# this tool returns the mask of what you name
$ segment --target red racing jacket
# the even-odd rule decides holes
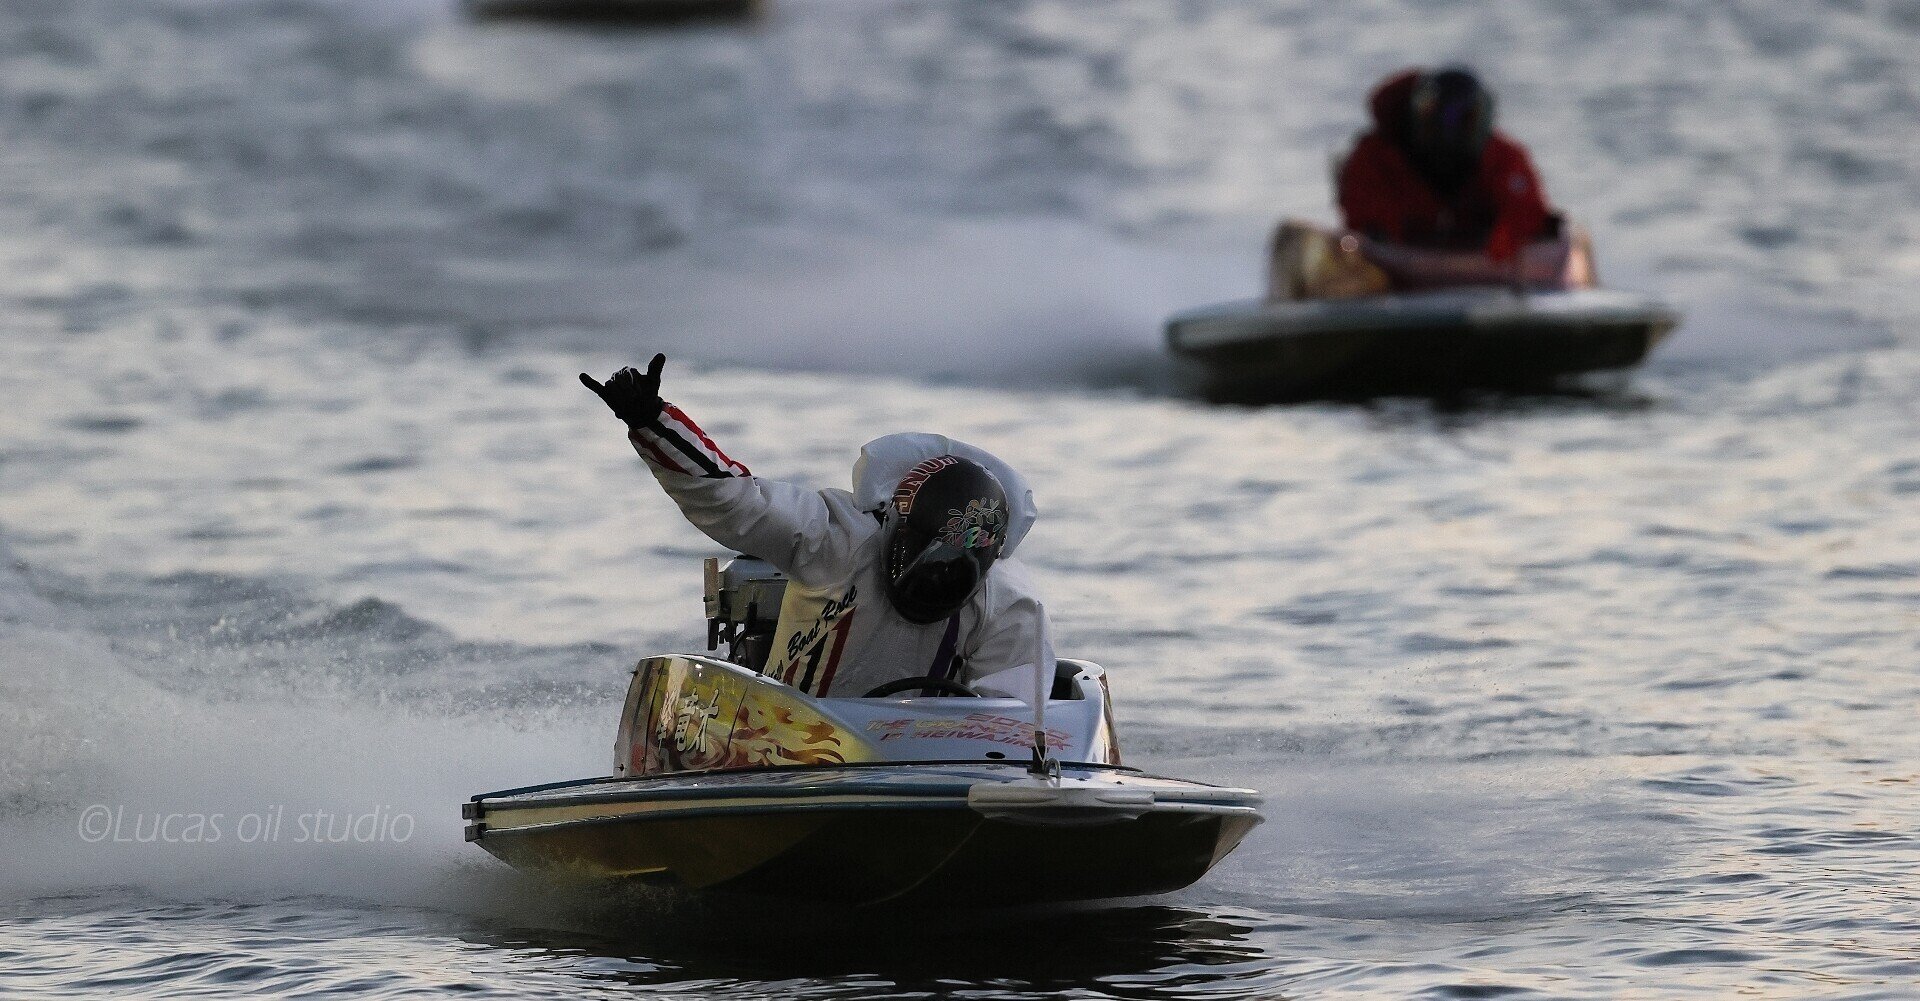
[[[1509,260],[1521,246],[1545,234],[1552,211],[1525,148],[1497,129],[1488,139],[1478,172],[1449,197],[1439,192],[1418,171],[1394,137],[1405,134],[1407,111],[1417,74],[1407,70],[1388,79],[1374,90],[1369,103],[1375,127],[1362,135],[1339,171],[1337,197],[1347,229],[1388,241],[1436,249],[1484,248],[1495,261]]]

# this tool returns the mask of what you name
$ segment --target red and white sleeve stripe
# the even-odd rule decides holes
[[[697,424],[674,405],[668,403],[654,423],[646,427],[631,430],[629,436],[637,451],[650,462],[670,471],[709,478],[745,477],[751,475],[747,467],[727,456]]]

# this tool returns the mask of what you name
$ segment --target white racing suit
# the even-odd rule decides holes
[[[1041,678],[1051,679],[1054,663],[1043,609],[1024,567],[1002,554],[967,604],[951,618],[923,625],[904,619],[889,602],[884,568],[885,536],[881,505],[863,508],[848,490],[813,490],[755,476],[725,453],[683,412],[669,403],[653,426],[630,431],[630,441],[692,525],[720,544],[767,561],[790,578],[764,674],[819,697],[858,697],[886,681],[939,674],[970,685],[982,693],[1033,700]],[[924,451],[946,445],[971,454],[979,450],[932,435],[900,435],[869,444],[868,452],[896,438]],[[1010,550],[1025,532],[1022,524],[1005,545]]]

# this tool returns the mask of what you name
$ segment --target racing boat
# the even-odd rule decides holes
[[[708,561],[709,653],[651,656],[635,666],[615,740],[613,774],[476,795],[463,806],[467,838],[511,865],[589,879],[645,881],[686,888],[859,904],[900,901],[995,905],[1135,896],[1173,891],[1198,880],[1261,821],[1255,792],[1152,775],[1121,764],[1105,671],[1092,663],[1061,659],[1044,698],[988,697],[948,678],[907,678],[852,698],[816,698],[759,672],[785,581],[762,561],[740,556],[723,568]]]
[[[761,10],[761,0],[465,0],[465,7],[470,16],[480,19],[511,19],[615,25],[656,25],[690,21],[752,17]]]
[[[1524,390],[1553,388],[1572,375],[1635,366],[1679,323],[1674,310],[1647,296],[1598,287],[1589,240],[1579,231],[1529,246],[1509,264],[1495,264],[1479,253],[1425,250],[1387,244],[1290,220],[1276,230],[1268,297],[1198,308],[1170,317],[1165,328],[1170,351],[1198,365],[1205,394],[1222,401],[1270,402],[1399,394],[1438,395],[1473,389]]]

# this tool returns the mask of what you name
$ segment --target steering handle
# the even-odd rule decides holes
[[[881,684],[866,693],[862,698],[879,698],[894,695],[909,689],[920,688],[923,695],[941,695],[980,698],[980,694],[963,683],[940,676],[930,675],[922,677],[901,678]]]

